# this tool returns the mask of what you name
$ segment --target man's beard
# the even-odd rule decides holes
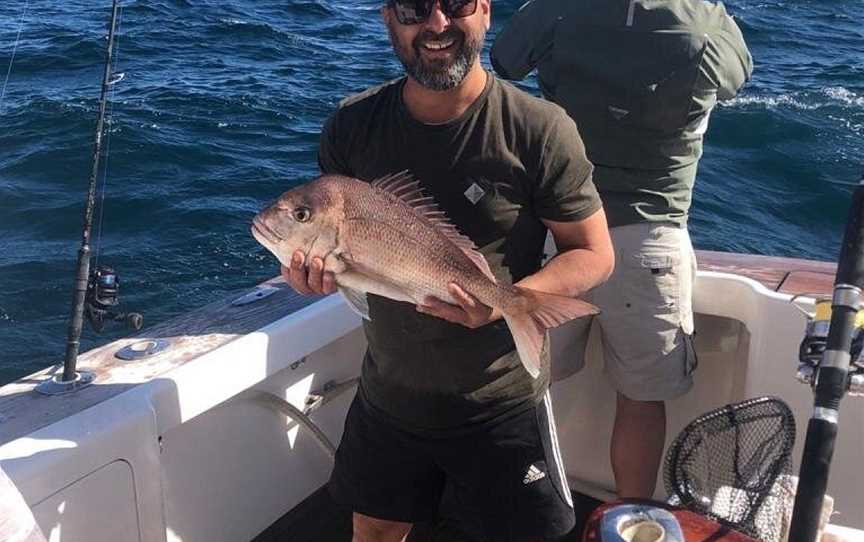
[[[419,34],[413,41],[409,51],[398,43],[396,35],[390,30],[391,42],[398,57],[408,74],[424,87],[436,91],[443,91],[452,89],[460,85],[479,56],[485,37],[485,31],[478,36],[471,36],[454,27],[438,35],[427,33]],[[450,62],[443,59],[437,59],[429,62],[421,56],[421,49],[426,41],[445,41],[450,39],[456,40],[457,48]]]

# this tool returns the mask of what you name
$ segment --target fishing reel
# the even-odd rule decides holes
[[[808,319],[805,330],[805,335],[799,347],[799,365],[796,377],[800,382],[813,386],[815,382],[815,376],[826,348],[832,312],[832,299],[819,299],[816,303],[815,313],[811,314],[807,313]],[[864,308],[857,313],[850,351],[850,361],[847,385],[849,396],[864,396]]]
[[[128,312],[116,312],[112,309],[119,304],[119,296],[120,282],[119,277],[112,268],[105,266],[99,266],[90,272],[85,300],[85,314],[87,319],[96,333],[101,333],[107,320],[124,323],[137,332],[143,325],[143,317],[140,313]]]

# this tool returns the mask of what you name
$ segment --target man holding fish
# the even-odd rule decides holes
[[[254,219],[253,235],[281,260],[284,278],[299,292],[309,294],[341,293],[362,317],[368,344],[359,391],[350,409],[329,487],[335,499],[354,510],[354,541],[401,541],[414,523],[455,511],[484,539],[537,541],[566,534],[574,524],[571,498],[560,457],[548,392],[549,368],[546,328],[595,312],[594,307],[575,298],[604,281],[612,271],[614,259],[604,212],[592,180],[592,170],[574,122],[557,106],[532,97],[484,71],[478,58],[490,24],[491,0],[388,0],[381,13],[406,76],[344,100],[324,126],[318,158],[323,177],[286,193]],[[541,268],[546,231],[551,231],[560,252]]]

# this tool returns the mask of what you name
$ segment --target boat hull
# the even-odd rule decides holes
[[[325,484],[333,461],[315,435],[260,398],[273,395],[303,411],[310,397],[327,396],[327,401],[308,415],[329,441],[338,443],[352,391],[345,385],[338,396],[328,395],[334,383],[347,382],[359,375],[365,344],[359,319],[337,296],[330,296],[292,312],[142,382],[137,382],[84,409],[64,415],[28,433],[0,441],[0,466],[15,483],[49,540],[231,541],[250,540]],[[669,442],[693,418],[718,406],[761,395],[779,396],[792,407],[798,426],[794,468],[796,473],[813,400],[809,388],[795,381],[798,349],[806,318],[790,302],[790,296],[766,288],[761,282],[735,274],[700,270],[695,285],[698,368],[693,391],[669,404]],[[596,333],[589,344],[586,368],[552,386],[559,440],[572,489],[603,500],[614,497],[614,483],[607,453],[616,396],[603,375]],[[864,432],[864,413],[852,398],[841,406],[840,429],[829,486],[840,524],[864,530],[864,489],[860,467]],[[553,352],[558,356],[574,355],[566,326],[553,336]],[[32,398],[18,397],[44,409],[44,401],[56,399],[59,410],[67,399]],[[655,496],[665,496],[660,482]],[[810,300],[800,300],[802,307],[813,306]]]

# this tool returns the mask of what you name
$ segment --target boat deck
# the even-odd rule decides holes
[[[753,279],[772,291],[792,295],[808,295],[830,296],[832,291],[836,266],[832,263],[800,260],[791,258],[746,255],[708,251],[697,251],[698,267],[703,271],[731,273]],[[335,542],[349,542],[351,538],[351,512],[335,504],[324,487],[292,510],[255,538],[253,542],[275,542],[287,540],[299,542],[310,542],[324,540]],[[458,525],[449,519],[416,525],[407,538],[407,542],[479,542],[463,532]],[[558,541],[563,542],[581,542],[584,528],[591,514],[603,502],[574,491],[573,498],[577,521],[573,530]]]
[[[351,512],[335,504],[324,487],[297,507],[281,518],[252,541],[255,542],[322,542],[350,542],[352,536],[351,525]],[[481,542],[464,533],[457,523],[447,520],[417,524],[407,538],[407,542]],[[578,542],[582,540],[582,533],[590,515],[603,502],[573,491],[574,509],[576,513],[576,525],[572,531],[557,542]]]

